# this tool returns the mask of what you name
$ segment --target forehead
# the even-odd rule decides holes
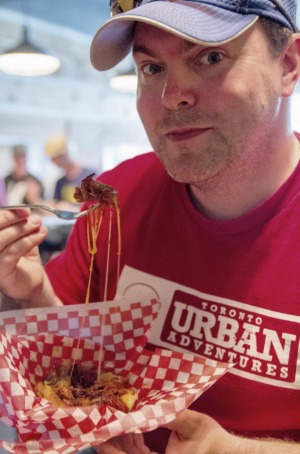
[[[137,22],[135,28],[133,43],[133,55],[141,52],[144,53],[151,54],[152,50],[161,49],[180,49],[183,53],[194,47],[199,47],[199,44],[197,44],[182,38],[174,34],[161,29],[152,25],[143,23],[141,22]]]
[[[189,41],[178,36],[168,31],[159,28],[153,25],[141,22],[137,22],[135,25],[134,37],[133,42],[133,48],[137,44],[149,44],[154,41],[158,41],[164,45],[169,42],[180,42],[180,45],[187,50],[197,45],[196,43]]]

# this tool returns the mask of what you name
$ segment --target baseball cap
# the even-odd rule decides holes
[[[112,18],[105,22],[96,33],[92,41],[90,54],[92,65],[98,70],[102,71],[110,69],[127,56],[131,49],[134,32],[134,26],[136,22],[143,22],[165,30],[191,42],[207,45],[216,45],[225,43],[235,38],[252,26],[260,17],[269,18],[288,28],[293,32],[297,32],[296,19],[297,0],[111,0],[111,10]]]
[[[56,136],[51,137],[46,141],[45,146],[45,154],[51,158],[57,158],[61,156],[66,155],[68,152],[68,143],[67,138],[63,135],[58,135]]]

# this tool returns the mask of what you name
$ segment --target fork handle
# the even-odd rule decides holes
[[[53,213],[54,209],[45,205],[31,204],[18,204],[14,205],[0,206],[0,210],[12,210],[20,208],[33,208],[46,210],[52,213]]]
[[[6,210],[22,208],[36,208],[47,209],[49,208],[43,205],[29,204],[18,204],[14,205],[0,206],[0,210]]]

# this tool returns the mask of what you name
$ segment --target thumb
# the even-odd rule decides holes
[[[192,437],[199,427],[201,416],[200,414],[194,411],[188,410],[184,410],[172,421],[164,426],[172,431],[174,431],[181,437],[185,439],[190,439]]]

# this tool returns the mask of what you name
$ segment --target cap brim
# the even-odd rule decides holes
[[[130,52],[133,38],[135,22],[143,22],[167,31],[189,41],[206,45],[214,45],[228,42],[242,33],[251,26],[258,19],[258,15],[250,14],[244,15],[209,5],[184,0],[179,2],[158,1],[147,3],[129,11],[115,16],[106,22],[96,33],[92,42],[90,56],[92,65],[98,70],[102,71],[110,69],[121,61]]]

